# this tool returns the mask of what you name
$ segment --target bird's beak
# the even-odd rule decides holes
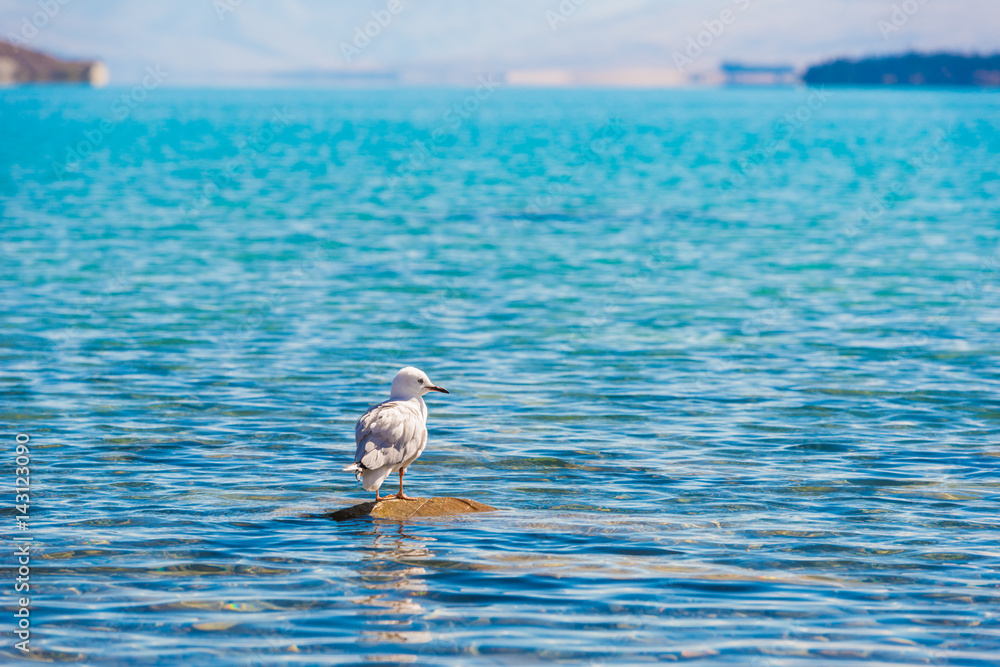
[[[429,392],[430,391],[435,391],[447,394],[451,393],[450,392],[444,388],[439,386],[434,386],[432,385],[428,387]]]

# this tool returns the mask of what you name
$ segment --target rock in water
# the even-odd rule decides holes
[[[448,497],[437,497],[435,498],[415,498],[407,500],[390,498],[377,502],[368,502],[344,509],[323,514],[323,517],[338,521],[367,517],[375,519],[393,519],[398,520],[414,518],[445,516],[472,513],[495,511],[496,508],[470,500]]]

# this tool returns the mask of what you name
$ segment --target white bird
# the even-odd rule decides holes
[[[426,422],[427,408],[422,396],[431,391],[450,393],[444,388],[434,385],[423,371],[413,367],[406,367],[399,371],[392,382],[389,399],[369,409],[358,421],[355,427],[357,449],[354,463],[343,470],[353,472],[365,490],[376,492],[376,502],[380,501],[379,488],[390,474],[398,471],[400,483],[399,493],[394,496],[401,499],[411,499],[403,494],[403,476],[407,467],[420,456],[425,448],[427,440]]]

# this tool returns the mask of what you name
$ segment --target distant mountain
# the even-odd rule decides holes
[[[0,85],[23,83],[88,83],[95,86],[105,85],[108,80],[108,71],[104,64],[99,61],[64,61],[42,53],[0,41]]]
[[[853,85],[868,86],[1000,86],[1000,55],[984,56],[969,56],[945,53],[933,54],[910,53],[898,56],[869,58],[856,60],[842,59],[810,67],[802,79],[808,84]]]

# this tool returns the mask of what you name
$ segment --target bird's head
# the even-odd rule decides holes
[[[396,375],[392,383],[390,398],[397,400],[407,400],[421,396],[431,391],[435,391],[443,393],[451,393],[442,387],[437,386],[432,383],[426,373],[414,367],[407,367],[400,370]]]

